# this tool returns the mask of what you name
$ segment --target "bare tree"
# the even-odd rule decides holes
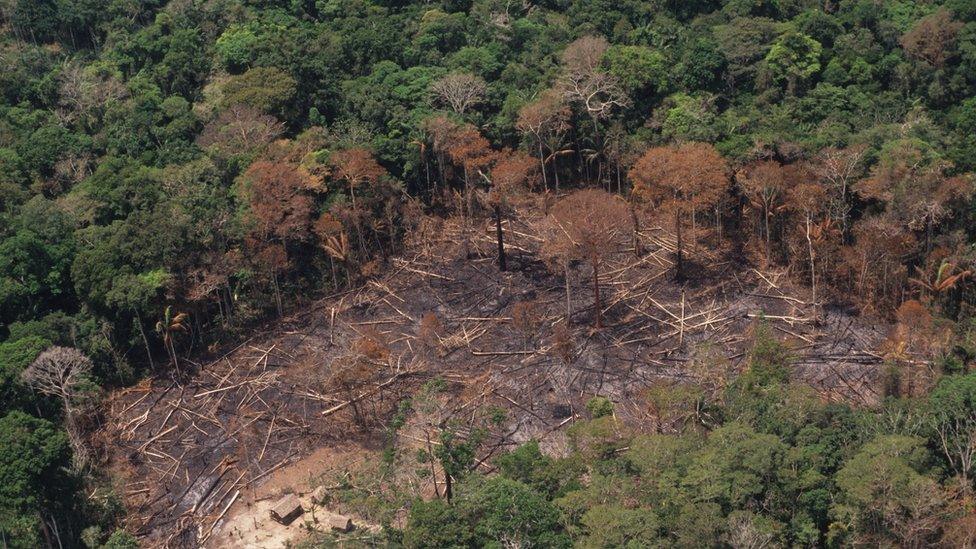
[[[587,36],[576,40],[567,46],[562,55],[563,74],[561,79],[565,95],[573,102],[581,104],[593,121],[608,117],[613,108],[626,106],[631,102],[616,77],[603,70],[603,57],[610,45],[604,37]]]
[[[212,148],[223,156],[230,156],[238,154],[247,154],[259,149],[275,140],[284,130],[284,125],[274,117],[263,113],[256,108],[239,104],[228,107],[213,120],[206,125],[197,140],[198,145],[204,148]]]
[[[848,223],[848,213],[850,208],[848,198],[851,187],[860,177],[865,153],[867,149],[864,145],[855,145],[843,149],[831,147],[823,149],[818,156],[816,164],[816,170],[821,179],[831,190],[832,194],[830,206],[832,219],[840,222],[842,232],[847,232],[849,228]]]
[[[555,157],[563,142],[566,133],[570,128],[569,120],[570,116],[570,110],[563,97],[557,92],[553,90],[549,90],[536,100],[523,106],[519,111],[516,128],[525,135],[533,137],[538,154],[544,186],[549,187],[545,168],[548,160]],[[555,186],[557,193],[559,189],[558,169],[554,168]],[[548,159],[546,155],[547,149],[549,153]]]
[[[815,241],[814,236],[817,230],[823,231],[826,227],[815,222],[815,218],[823,211],[826,200],[826,190],[820,183],[813,180],[804,167],[792,167],[791,179],[793,184],[789,191],[789,206],[802,215],[802,226],[807,247],[807,252],[809,264],[812,298],[811,300],[815,307],[817,302],[817,289]]]
[[[458,115],[463,116],[467,110],[483,101],[487,88],[486,82],[480,77],[469,73],[460,72],[449,74],[434,82],[431,86],[430,90],[436,100],[446,105]]]
[[[43,352],[22,372],[21,377],[24,383],[43,394],[60,400],[64,411],[67,430],[74,452],[75,464],[80,467],[88,463],[88,452],[84,444],[81,429],[78,421],[80,416],[91,402],[91,398],[96,387],[91,379],[92,363],[84,354],[75,348],[55,346]]]
[[[101,69],[94,65],[86,66],[76,62],[68,62],[59,76],[59,107],[58,114],[64,122],[78,122],[86,128],[91,129],[96,121],[100,120],[107,106],[125,99],[128,95],[128,90],[121,80],[120,75],[108,69]]]

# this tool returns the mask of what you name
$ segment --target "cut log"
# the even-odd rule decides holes
[[[284,525],[288,525],[304,512],[297,497],[293,494],[289,494],[278,500],[270,510],[270,515],[272,519]]]

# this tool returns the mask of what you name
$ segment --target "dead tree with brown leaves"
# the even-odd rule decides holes
[[[594,297],[594,327],[598,329],[602,328],[602,306],[599,282],[600,269],[606,257],[615,252],[620,244],[629,236],[631,230],[628,224],[630,219],[628,207],[622,198],[597,189],[584,189],[574,193],[556,203],[550,216],[556,229],[554,237],[565,239],[568,248],[574,249],[578,257],[582,257],[589,262],[591,267]]]
[[[492,168],[488,177],[491,186],[489,191],[488,200],[494,211],[498,253],[498,263],[500,271],[506,271],[507,267],[502,222],[509,200],[520,191],[531,186],[536,175],[536,165],[534,160],[524,152],[516,151],[504,151]]]
[[[355,190],[358,186],[369,183],[375,183],[382,178],[388,175],[387,170],[378,164],[371,152],[363,148],[357,147],[334,152],[329,159],[329,164],[333,172],[333,177],[344,182],[348,185],[353,208],[356,208],[356,199]]]
[[[683,281],[683,249],[682,228],[684,216],[695,211],[713,207],[728,190],[728,165],[713,145],[701,143],[687,143],[676,146],[655,147],[646,151],[630,170],[629,176],[634,185],[633,195],[635,199],[653,205],[674,216],[674,225],[676,236],[676,280]]]

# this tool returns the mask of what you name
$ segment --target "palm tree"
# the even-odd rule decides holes
[[[961,270],[953,264],[947,261],[943,261],[940,265],[937,271],[931,276],[919,267],[915,267],[919,277],[909,279],[912,283],[929,292],[933,298],[934,297],[953,289],[962,281],[972,276],[973,270]],[[955,270],[960,270],[955,274],[951,274]]]
[[[167,305],[162,319],[156,323],[155,329],[162,337],[167,352],[178,373],[179,373],[179,366],[174,344],[174,336],[175,332],[185,332],[187,328],[185,321],[188,317],[188,313],[180,313],[172,314],[172,307]]]

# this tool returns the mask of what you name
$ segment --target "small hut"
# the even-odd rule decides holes
[[[349,517],[342,515],[331,515],[328,522],[331,530],[338,532],[345,533],[350,532],[353,528],[353,522]]]
[[[288,525],[304,512],[299,500],[294,494],[289,494],[284,496],[275,503],[270,510],[270,515],[272,519],[284,525]]]

